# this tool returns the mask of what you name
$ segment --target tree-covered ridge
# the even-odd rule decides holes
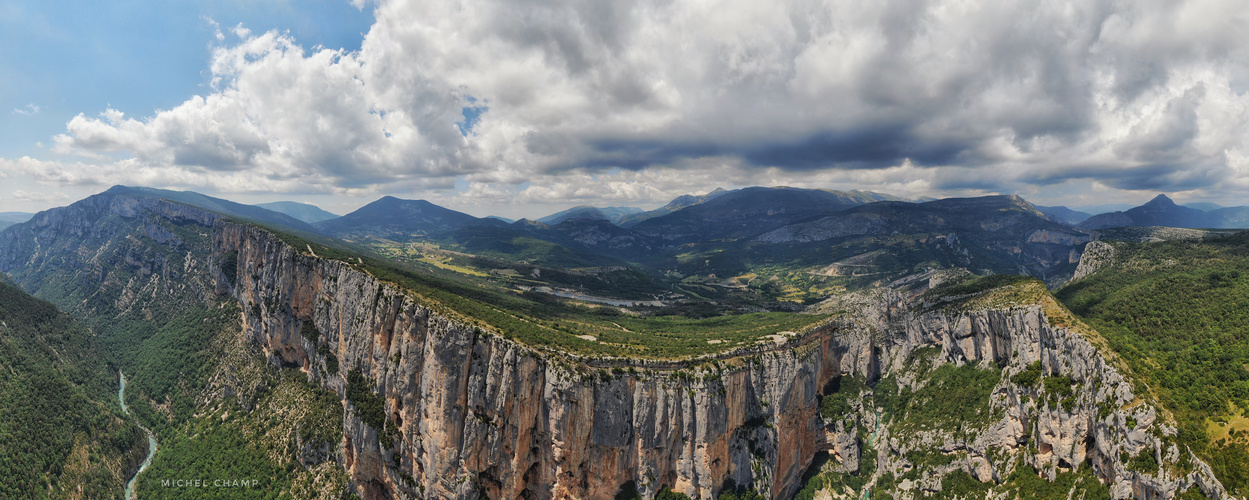
[[[1072,283],[1057,291],[1057,296],[1072,310],[1100,332],[1156,394],[1165,407],[1174,413],[1180,425],[1180,439],[1210,462],[1220,480],[1234,494],[1249,495],[1249,422],[1242,416],[1249,407],[1249,299],[1249,232],[1200,242],[1172,241],[1149,243],[1115,242],[1114,262],[1086,278]]]
[[[98,343],[89,331],[48,303],[29,296],[10,284],[0,281],[0,373],[0,454],[0,498],[43,497],[57,498],[86,495],[92,498],[120,497],[126,474],[141,460],[146,442],[134,422],[127,422],[112,394],[109,381],[116,379],[102,358]]]

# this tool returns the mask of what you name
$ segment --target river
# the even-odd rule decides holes
[[[147,456],[136,473],[127,483],[125,489],[125,496],[126,500],[134,500],[136,497],[134,489],[137,480],[140,474],[148,468],[157,449],[157,443],[151,430],[139,424],[140,428],[147,434],[149,446],[149,450]],[[123,373],[119,369],[120,385],[118,396],[119,401],[124,412],[129,416],[130,413],[124,399],[124,392],[126,384],[126,379]]]

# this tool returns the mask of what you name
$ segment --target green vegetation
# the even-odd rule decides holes
[[[1073,386],[1076,383],[1068,376],[1048,376],[1044,378],[1044,385],[1046,396],[1054,402],[1059,404],[1065,410],[1070,411],[1074,403],[1074,393]]]
[[[1065,500],[1069,498],[1088,500],[1110,500],[1109,486],[1105,485],[1093,474],[1091,466],[1082,463],[1075,471],[1058,473],[1053,482],[1044,479],[1031,467],[1021,463],[1011,473],[997,491],[1005,491],[1009,494],[1005,498]]]
[[[718,495],[717,500],[765,500],[767,497],[759,493],[753,488],[722,492]],[[685,498],[689,498],[683,495],[681,496]],[[656,500],[660,499],[657,495]]]
[[[213,411],[190,420],[180,432],[168,433],[150,467],[140,478],[137,485],[138,496],[178,499],[235,498],[308,498],[339,494],[347,480],[346,473],[336,467],[304,467],[299,461],[302,455],[316,456],[318,450],[332,450],[342,439],[342,407],[336,395],[311,384],[301,372],[289,369],[262,378],[263,389],[251,412],[242,408],[237,399],[227,400]],[[210,483],[199,487],[176,484],[179,479],[200,479]],[[321,460],[330,458],[323,454]]]
[[[339,467],[322,464],[306,469],[295,462],[294,443],[337,443],[340,439],[342,409],[334,395],[299,397],[299,404],[275,405],[317,409],[319,416],[296,415],[275,408],[261,409],[256,404],[275,400],[298,382],[264,382],[270,370],[262,356],[251,357],[245,338],[240,337],[239,308],[234,300],[217,296],[210,274],[218,270],[227,279],[239,280],[235,254],[211,264],[219,269],[184,268],[188,253],[198,256],[211,255],[210,229],[192,222],[149,217],[134,220],[107,216],[93,222],[98,230],[77,239],[48,240],[48,253],[76,257],[76,248],[93,248],[90,264],[67,258],[55,265],[14,269],[13,280],[31,287],[37,294],[77,316],[103,348],[92,355],[103,364],[113,364],[104,376],[90,377],[105,385],[110,409],[92,408],[95,415],[117,415],[118,425],[126,424],[134,445],[132,453],[111,467],[115,486],[97,496],[121,495],[124,471],[144,459],[147,441],[135,425],[125,423],[116,404],[116,369],[127,373],[127,401],[134,415],[156,433],[160,446],[151,467],[139,480],[139,497],[218,497],[224,495],[258,497],[279,491],[294,499],[338,495],[346,481]],[[236,473],[261,480],[259,488],[157,490],[145,479],[214,478],[223,473]],[[69,447],[84,462],[109,455],[84,447]],[[67,424],[61,429],[41,431],[42,436],[82,436]],[[232,377],[212,378],[227,363]],[[222,394],[236,394],[222,403]],[[234,385],[210,387],[211,383]]]
[[[1158,471],[1159,465],[1153,449],[1145,446],[1139,453],[1125,461],[1127,469],[1132,471],[1152,473]]]
[[[1249,407],[1249,329],[1249,257],[1249,232],[1200,242],[1114,243],[1117,252],[1113,264],[1082,280],[1069,284],[1056,294],[1070,309],[1099,331],[1169,411],[1175,415],[1179,425],[1179,440],[1211,464],[1217,476],[1234,495],[1249,495],[1249,439],[1216,439],[1207,433],[1208,423],[1217,418],[1227,418]]]
[[[362,375],[359,369],[353,369],[348,372],[347,379],[348,384],[347,391],[347,399],[355,407],[358,414],[365,423],[380,431],[384,428],[385,420],[384,399],[375,393],[373,382]]]
[[[773,312],[721,315],[700,318],[666,314],[670,310],[637,308],[641,313],[623,313],[615,307],[580,304],[542,293],[530,292],[519,294],[471,277],[428,269],[418,269],[382,258],[324,246],[287,234],[278,235],[296,248],[310,247],[319,256],[340,260],[368,272],[377,278],[414,292],[430,306],[441,308],[443,313],[466,318],[483,326],[494,327],[504,336],[533,346],[548,347],[580,354],[622,356],[649,358],[677,358],[719,352],[754,343],[767,336],[785,332],[804,332],[823,323],[830,316]],[[591,341],[578,336],[595,337]]]
[[[861,377],[843,377],[835,377],[829,384],[830,393],[821,396],[820,405],[820,413],[826,420],[837,420],[851,414],[853,410],[850,401],[858,399],[860,392],[866,388],[864,381]]]
[[[673,492],[669,487],[665,486],[656,494],[655,500],[691,500],[689,496],[682,493]]]
[[[884,409],[902,428],[911,430],[941,428],[973,430],[988,423],[993,419],[990,403],[991,392],[1000,380],[1001,372],[996,369],[982,369],[970,364],[959,366],[944,364],[932,371],[924,385],[913,392],[909,387],[898,388],[892,377],[881,381],[875,388],[874,399],[879,408]]]
[[[237,284],[238,253],[235,251],[230,251],[223,256],[220,261],[220,269],[223,275],[231,286]]]
[[[817,474],[807,480],[802,489],[795,495],[794,500],[814,500],[816,493],[824,489],[826,484],[824,475]]]
[[[989,483],[982,483],[963,470],[959,469],[942,477],[941,482],[942,489],[931,498],[942,500],[985,498],[993,485]]]
[[[193,223],[156,218],[139,225],[116,216],[98,220],[98,230],[79,242],[63,242],[71,247],[57,250],[73,256],[76,248],[95,248],[90,269],[100,269],[98,276],[84,277],[80,269],[68,264],[14,270],[14,281],[35,285],[35,295],[58,305],[74,316],[99,339],[105,360],[128,374],[127,401],[138,418],[160,436],[181,424],[194,413],[195,401],[220,361],[220,350],[214,339],[238,326],[238,309],[233,300],[218,299],[206,276],[192,274],[167,277],[163,272],[168,264],[181,273],[188,251],[210,256],[212,244],[206,228]]]
[[[934,300],[980,294],[992,290],[1027,283],[1040,281],[1033,277],[1010,274],[993,274],[988,276],[974,277],[941,286],[926,293],[923,299]]]
[[[1039,360],[1031,364],[1023,371],[1011,377],[1011,382],[1022,387],[1034,387],[1041,376],[1041,364]]]
[[[118,356],[131,382],[126,389],[132,411],[159,434],[185,423],[194,413],[196,405],[195,397],[217,368],[220,354],[212,348],[214,338],[237,327],[238,308],[234,302],[223,302],[217,307],[195,307],[175,315],[132,351],[118,351]]]
[[[83,494],[98,498],[119,496],[123,485],[123,470],[136,460],[141,460],[146,442],[137,426],[126,421],[108,383],[116,375],[101,361],[99,346],[90,332],[48,303],[31,297],[4,281],[0,281],[0,373],[0,471],[0,497],[9,498],[47,496],[58,497]]]
[[[339,362],[336,355],[328,349],[328,347],[324,345],[319,345],[316,352],[325,358],[326,370],[329,375],[333,375],[339,373]]]
[[[320,336],[320,331],[310,322],[304,322],[301,327],[300,335],[307,339],[315,345],[318,341]]]
[[[572,289],[593,295],[625,299],[650,300],[669,291],[666,285],[622,261],[598,256],[572,257],[568,248],[529,237],[516,237],[513,232],[508,234],[509,242],[502,245],[503,252],[489,246],[484,250],[473,238],[462,244],[443,242],[400,243],[373,238],[361,242],[362,247],[388,259],[423,269],[453,271],[449,275],[463,280],[475,277],[488,279],[472,281],[509,288],[519,285],[534,287],[543,286]],[[464,231],[498,231],[498,228],[472,228]]]
[[[1085,500],[1110,500],[1109,486],[1102,483],[1094,474],[1089,464],[1081,464],[1074,470],[1057,473],[1053,482],[1043,478],[1030,466],[1021,463],[1000,483],[991,482],[982,483],[963,470],[956,470],[940,478],[941,490],[933,494],[928,498],[970,500],[974,499],[993,498],[1054,500],[1080,499]],[[878,475],[869,491],[861,491],[870,478],[826,472],[806,478],[801,490],[794,496],[795,500],[812,500],[821,489],[839,492],[846,497],[879,499],[893,498],[901,478],[897,478],[888,472]],[[905,477],[914,480],[920,477],[920,472],[933,470],[931,466],[917,464]],[[1182,498],[1205,498],[1194,486]]]

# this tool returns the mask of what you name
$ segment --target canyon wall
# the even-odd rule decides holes
[[[702,368],[673,371],[645,367],[595,368],[526,347],[450,313],[432,310],[419,300],[343,262],[321,259],[296,250],[260,228],[219,222],[214,233],[215,253],[236,255],[237,271],[234,282],[221,272],[218,290],[235,295],[245,310],[245,331],[278,363],[298,365],[345,397],[347,371],[358,369],[385,399],[385,415],[400,430],[398,441],[381,443],[378,432],[350,411],[346,422],[345,463],[368,497],[425,495],[440,498],[475,498],[480,492],[492,498],[609,498],[631,481],[645,498],[654,495],[661,486],[706,499],[728,484],[748,485],[780,497],[796,488],[801,475],[824,441],[824,426],[817,413],[819,389],[842,370],[831,326],[804,339],[801,347],[764,352],[723,362],[705,361]],[[338,372],[329,373],[318,346],[338,359]],[[316,343],[300,333],[308,322],[321,332]]]
[[[1019,458],[1051,474],[1087,460],[1117,498],[1167,498],[1194,485],[1216,499],[1226,495],[1207,467],[1167,438],[1176,434],[1153,406],[1135,396],[1128,382],[1083,335],[1051,326],[1038,304],[968,312],[916,312],[896,294],[885,294],[873,317],[836,322],[774,350],[734,354],[691,361],[682,370],[663,363],[620,360],[585,360],[526,347],[448,311],[433,310],[418,296],[398,290],[350,264],[312,256],[255,227],[219,222],[214,230],[214,253],[237,255],[237,280],[218,275],[219,292],[235,295],[243,307],[246,333],[278,363],[301,366],[315,379],[345,396],[347,371],[358,369],[385,400],[386,425],[398,428],[398,439],[386,442],[349,407],[343,461],[367,497],[494,498],[611,498],[629,482],[647,499],[663,485],[696,498],[712,498],[726,486],[749,485],[780,499],[792,495],[817,451],[832,451],[839,460],[855,459],[865,445],[817,414],[821,392],[835,376],[849,375],[874,380],[891,373],[907,382],[907,357],[922,346],[939,346],[938,363],[975,363],[1004,372],[991,401],[1005,416],[973,438],[954,443],[936,431],[917,436],[885,436],[877,447],[861,451],[881,454],[880,470],[908,468],[904,452],[919,447],[967,451],[969,459],[955,465],[983,481],[1000,481]],[[1044,398],[1037,387],[1017,387],[1009,377],[1037,361],[1046,375],[1070,377],[1077,388],[1074,404],[1063,406]],[[1143,452],[1156,454],[1159,471],[1131,471],[1123,459]],[[338,359],[338,371],[329,373],[319,348]],[[315,342],[300,333],[306,322],[322,333]],[[1182,460],[1195,464],[1190,472],[1169,466]],[[860,408],[859,420],[876,418],[868,408]],[[995,463],[993,448],[1013,458]],[[940,489],[931,481],[919,488]]]

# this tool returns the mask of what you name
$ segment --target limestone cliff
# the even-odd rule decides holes
[[[999,481],[1019,462],[1053,473],[1087,462],[1117,498],[1167,498],[1194,485],[1215,499],[1227,496],[1206,466],[1173,443],[1174,431],[1090,341],[1089,336],[1051,325],[1041,305],[1008,305],[958,311],[918,308],[892,293],[882,294],[870,314],[835,323],[776,349],[677,363],[587,360],[531,349],[376,279],[352,265],[298,251],[262,229],[218,221],[214,231],[214,253],[237,256],[236,281],[219,276],[219,290],[237,297],[246,313],[245,330],[276,362],[297,365],[345,397],[348,370],[358,369],[385,400],[383,431],[364,423],[357,409],[348,404],[343,460],[366,497],[489,498],[610,498],[630,483],[646,498],[665,486],[694,497],[711,498],[728,485],[749,485],[780,499],[793,494],[816,453],[829,450],[848,465],[862,452],[880,454],[876,469],[858,474],[915,468],[906,452],[925,447],[964,459],[926,472],[907,488],[940,489],[940,473],[961,468],[982,481]],[[975,364],[1003,372],[990,400],[998,420],[961,437],[937,428],[902,436],[871,421],[881,414],[859,405],[855,414],[825,422],[818,410],[821,393],[836,376],[857,376],[873,382],[888,375],[919,388],[924,382],[907,363],[918,349],[938,347],[934,363]],[[1074,397],[1058,402],[1043,387],[1015,385],[1010,377],[1038,363],[1044,377],[1068,377]],[[846,422],[875,425],[883,434],[874,447],[846,431]],[[1157,470],[1130,470],[1126,459],[1144,453],[1155,455]],[[300,333],[306,322],[321,333],[315,342]],[[327,372],[326,353],[337,359],[338,371]]]
[[[345,396],[347,371],[358,368],[385,399],[385,416],[398,430],[396,441],[387,442],[352,409],[346,423],[345,463],[368,497],[423,496],[434,498],[475,498],[480,493],[493,498],[606,498],[631,481],[643,496],[652,496],[662,486],[708,499],[730,481],[781,496],[796,489],[802,472],[822,445],[824,430],[816,411],[820,387],[841,370],[831,327],[807,338],[799,346],[683,369],[629,366],[620,361],[610,370],[527,348],[448,312],[441,312],[347,264],[300,253],[260,228],[220,222],[214,232],[214,252],[237,256],[236,281],[220,274],[219,290],[237,297],[246,313],[245,331],[279,363],[302,365],[314,377]],[[312,323],[320,333],[317,343],[300,334],[305,323]],[[327,372],[324,352],[337,358],[338,372]]]

